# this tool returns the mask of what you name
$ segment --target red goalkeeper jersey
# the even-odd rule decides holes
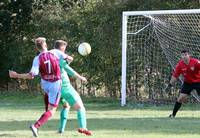
[[[190,58],[190,61],[188,65],[185,64],[183,60],[180,60],[176,66],[174,73],[173,71],[173,75],[176,79],[177,78],[182,74],[184,77],[184,81],[188,83],[191,83],[200,82],[200,62],[199,60],[194,58]]]

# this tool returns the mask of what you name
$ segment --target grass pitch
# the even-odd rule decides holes
[[[174,104],[168,105],[164,105],[158,106],[152,105],[134,104],[124,107],[120,107],[119,103],[116,101],[97,99],[85,99],[84,101],[86,109],[87,117],[88,128],[93,131],[93,138],[200,138],[200,109],[199,105],[190,105],[192,104],[184,105],[178,113],[176,118],[172,119],[168,118],[169,113],[170,114]],[[0,138],[29,138],[33,137],[32,133],[29,129],[30,124],[34,123],[40,116],[43,113],[44,109],[42,98],[42,96],[37,96],[26,94],[4,94],[0,96],[1,100],[0,107]],[[69,114],[69,119],[67,124],[66,131],[61,135],[57,133],[58,126],[59,122],[59,115],[60,107],[57,112],[48,123],[41,127],[39,133],[39,138],[78,138],[89,137],[77,132],[78,123],[76,117],[76,113],[72,108]]]

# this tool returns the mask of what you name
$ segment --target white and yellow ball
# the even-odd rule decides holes
[[[80,55],[85,56],[91,53],[91,47],[89,43],[84,42],[82,43],[78,46],[78,51]]]

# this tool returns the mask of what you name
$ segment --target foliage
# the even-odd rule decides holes
[[[87,86],[88,94],[91,95],[95,95],[98,89],[102,90],[100,95],[105,95],[119,97],[120,95],[121,60],[121,19],[122,11],[135,10],[151,10],[172,9],[199,8],[199,0],[168,0],[164,1],[160,0],[112,0],[38,0],[3,0],[0,4],[0,43],[1,47],[0,51],[1,55],[0,65],[0,86],[2,87],[8,83],[8,69],[13,69],[22,72],[28,72],[31,66],[33,57],[37,54],[33,49],[33,40],[35,37],[42,36],[46,37],[50,48],[53,48],[53,42],[57,39],[62,39],[67,40],[70,46],[67,51],[70,54],[74,55],[75,59],[71,65],[74,69],[83,74],[90,80]],[[91,44],[92,48],[92,53],[86,57],[81,57],[77,52],[77,46],[81,41],[85,41]]]
[[[29,44],[30,44],[26,39],[25,35],[27,32],[26,27],[30,19],[31,19],[32,7],[31,2],[32,4],[32,0],[23,0],[19,1],[15,0],[5,0],[1,2],[0,3],[0,39],[1,37],[0,42],[1,47],[0,52],[1,53],[0,58],[0,65],[1,63],[0,70],[1,70],[0,74],[1,86],[3,82],[5,83],[8,79],[8,69],[12,69],[12,67],[19,70],[20,71],[26,69],[27,65],[31,64],[28,62],[31,51]]]

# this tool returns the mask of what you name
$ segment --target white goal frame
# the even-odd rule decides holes
[[[200,13],[200,9],[185,9],[183,10],[169,10],[151,11],[124,11],[122,14],[122,68],[121,85],[121,106],[125,106],[126,104],[126,81],[127,63],[127,34],[127,21],[129,16],[132,16],[143,15],[148,17],[149,15],[164,14],[191,14]],[[138,33],[140,31],[139,29]]]

